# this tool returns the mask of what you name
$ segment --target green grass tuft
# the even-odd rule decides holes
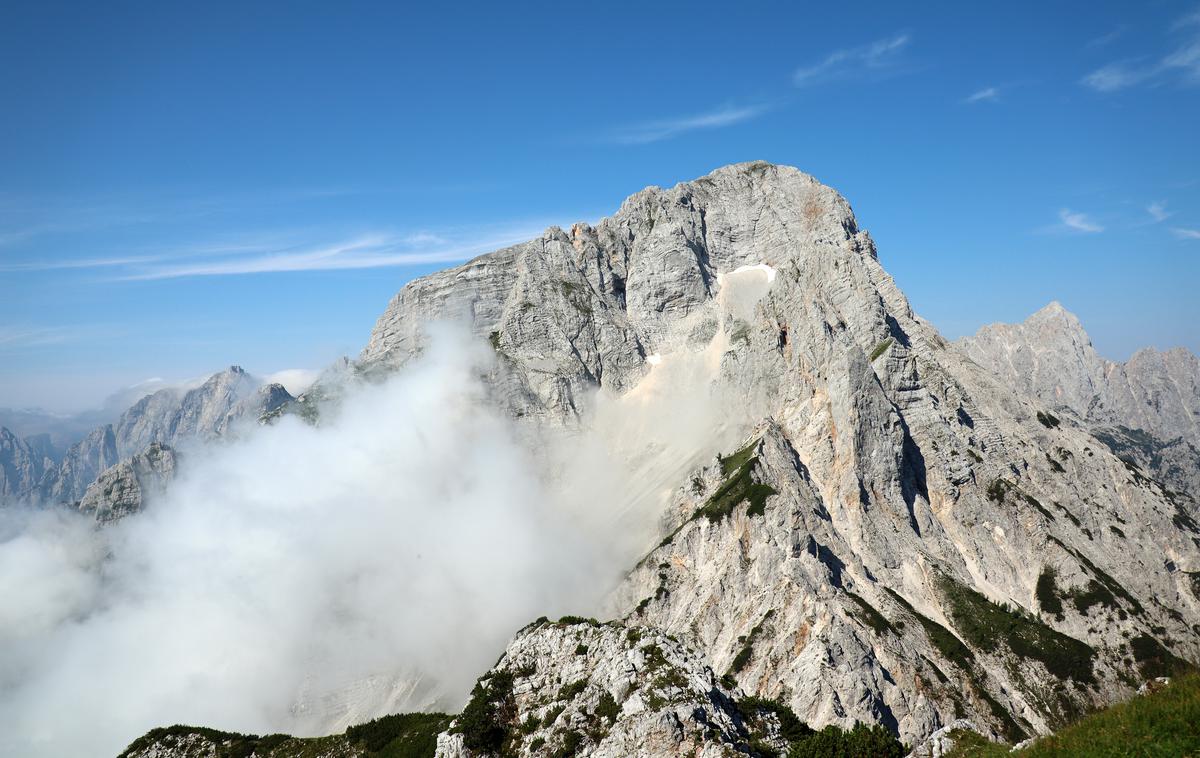
[[[750,473],[759,460],[753,453],[760,441],[756,441],[728,457],[719,457],[723,475],[727,479],[702,506],[692,515],[691,520],[703,517],[715,522],[720,521],[727,517],[743,502],[748,502],[747,516],[761,516],[765,511],[765,502],[768,497],[777,494],[775,489],[768,485],[754,482]]]
[[[869,362],[873,362],[878,358],[892,345],[893,341],[890,337],[876,345],[869,355]]]
[[[1031,616],[993,603],[976,591],[947,577],[941,577],[939,587],[947,602],[949,614],[958,630],[967,641],[978,648],[988,649],[1001,642],[1019,657],[1040,661],[1055,677],[1089,684],[1095,682],[1092,664],[1096,652],[1085,643],[1056,631]]]

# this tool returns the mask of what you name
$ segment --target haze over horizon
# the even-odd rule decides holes
[[[117,389],[157,376],[172,380],[202,376],[236,362],[261,375],[292,368],[317,369],[362,347],[376,318],[403,282],[559,225],[611,215],[625,197],[650,184],[669,186],[734,162],[758,159],[796,166],[841,191],[878,244],[881,260],[920,314],[953,339],[995,321],[1018,322],[1054,299],[1078,315],[1102,356],[1121,361],[1142,346],[1200,348],[1200,305],[1192,286],[1200,271],[1200,179],[1194,142],[1200,75],[1200,6],[1166,1],[1137,9],[1115,2],[1038,10],[965,8],[950,4],[911,8],[745,9],[735,16],[696,6],[635,6],[594,16],[547,5],[513,9],[255,8],[220,3],[198,10],[129,3],[118,7],[12,6],[0,13],[0,94],[15,117],[0,124],[0,407],[92,408]]]

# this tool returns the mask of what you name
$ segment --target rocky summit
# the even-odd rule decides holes
[[[1015,742],[1054,730],[1086,713],[1131,696],[1145,680],[1200,659],[1200,528],[1188,495],[1160,482],[1152,466],[1118,456],[1096,426],[1118,424],[1166,439],[1194,434],[1195,421],[1161,419],[1141,407],[1149,391],[1166,408],[1195,408],[1196,361],[1148,356],[1117,369],[1096,359],[1081,331],[1042,322],[1071,321],[1056,310],[1017,334],[950,344],[912,310],[841,194],[794,168],[755,162],[729,166],[669,189],[645,188],[596,226],[578,224],[407,284],[391,301],[349,375],[374,378],[402,367],[428,344],[430,322],[461,319],[499,357],[488,381],[496,403],[517,418],[569,427],[588,424],[597,395],[629,397],[688,375],[701,378],[710,396],[742,398],[722,408],[736,443],[677,472],[659,533],[645,535],[646,553],[609,597],[608,624],[536,624],[518,634],[495,668],[484,674],[466,710],[436,739],[438,755],[765,755],[788,747],[779,730],[792,715],[809,728],[879,725],[911,746],[963,723],[992,738]],[[779,707],[769,726],[754,735],[735,704],[750,697]],[[312,406],[337,393],[331,379],[300,400]],[[485,738],[464,726],[484,719]]]

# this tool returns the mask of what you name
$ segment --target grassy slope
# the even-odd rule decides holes
[[[1163,758],[1200,757],[1200,674],[1191,673],[1174,677],[1170,684],[1158,692],[1141,696],[1088,716],[1053,735],[1039,740],[1028,748],[1015,754],[1021,758],[1043,758],[1077,756],[1088,758],[1127,757]],[[991,743],[972,733],[966,733],[947,758],[990,758],[1010,755],[1008,746]]]

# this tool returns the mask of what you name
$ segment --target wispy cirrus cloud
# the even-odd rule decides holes
[[[57,344],[68,341],[71,336],[70,330],[63,327],[40,327],[16,325],[0,325],[0,351],[29,347]]]
[[[1144,84],[1154,85],[1167,82],[1174,78],[1180,83],[1187,86],[1200,85],[1200,8],[1174,21],[1171,27],[1172,32],[1186,31],[1191,36],[1177,46],[1173,51],[1161,56],[1146,56],[1112,62],[1088,74],[1081,79],[1081,84],[1101,93],[1111,93]]]
[[[692,131],[722,128],[749,121],[758,117],[771,110],[768,104],[754,104],[745,106],[726,106],[702,113],[679,117],[644,122],[619,129],[607,136],[605,141],[626,145],[636,145],[652,143],[672,138]]]
[[[970,104],[995,101],[999,99],[999,89],[995,87],[988,87],[977,91],[965,98],[963,102]]]
[[[1060,231],[1067,231],[1083,233],[1098,233],[1103,232],[1105,228],[1088,217],[1085,213],[1072,211],[1066,208],[1064,208],[1059,211],[1060,226],[1058,227]]]
[[[1173,214],[1166,210],[1164,201],[1150,203],[1146,208],[1146,212],[1151,218],[1153,223],[1160,223],[1168,218]]]
[[[1111,31],[1103,35],[1094,38],[1088,41],[1085,47],[1093,48],[1106,46],[1121,37],[1125,32],[1127,27],[1123,26],[1119,26]]]
[[[1200,229],[1182,228],[1172,228],[1173,233],[1178,239],[1200,240]]]
[[[460,262],[484,253],[539,236],[546,224],[506,227],[467,237],[446,237],[426,232],[404,235],[385,233],[368,234],[321,245],[261,249],[249,254],[195,258],[137,267],[117,278],[125,280],[156,280],[195,277],[228,276],[271,273],[349,270]]]
[[[798,87],[816,86],[830,81],[856,78],[877,78],[895,73],[901,68],[904,52],[911,42],[911,36],[905,32],[866,45],[836,50],[819,62],[798,68],[793,74],[793,84]]]
[[[116,270],[116,280],[146,280],[284,272],[321,271],[375,268],[458,262],[495,249],[538,236],[548,224],[527,223],[447,234],[420,231],[408,234],[386,233],[364,234],[319,244],[296,243],[297,233],[248,235],[245,239],[167,248],[163,252],[154,254],[68,259],[34,260],[0,263],[0,272],[37,272],[94,269]]]
[[[126,256],[124,257],[72,259],[59,260],[25,261],[9,263],[0,263],[0,272],[28,272],[79,269],[100,268],[135,265],[163,260],[165,256]]]

